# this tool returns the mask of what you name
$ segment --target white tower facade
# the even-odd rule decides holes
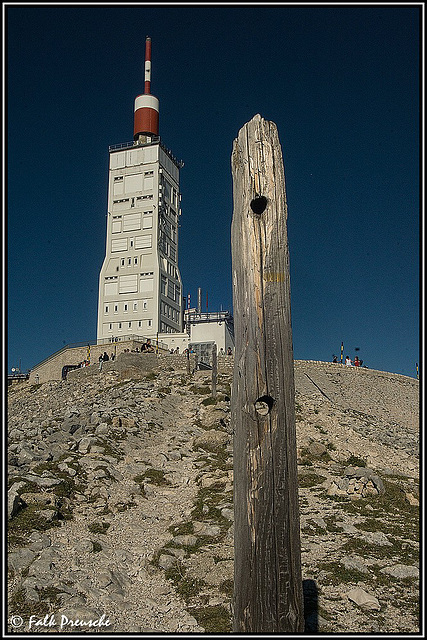
[[[132,337],[153,339],[160,333],[180,333],[183,327],[183,307],[182,282],[178,267],[178,223],[180,212],[179,172],[182,165],[163,145],[158,135],[158,99],[150,95],[151,41],[146,38],[145,93],[135,99],[134,142],[110,146],[106,252],[99,279],[98,323],[97,334],[98,342],[108,342]]]

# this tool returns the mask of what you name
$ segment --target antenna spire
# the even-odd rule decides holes
[[[151,38],[147,36],[145,44],[145,77],[144,94],[150,94],[151,84]]]
[[[151,94],[151,38],[147,36],[145,43],[144,91],[144,93],[136,97],[134,108],[134,140],[146,141],[152,136],[158,136],[159,132],[159,102],[157,98]]]

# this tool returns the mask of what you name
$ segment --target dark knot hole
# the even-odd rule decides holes
[[[257,196],[251,201],[250,206],[253,212],[258,215],[262,214],[265,210],[267,206],[267,198],[264,196]]]
[[[255,409],[259,415],[264,416],[268,415],[271,411],[274,404],[274,399],[268,395],[264,395],[256,400],[255,405]]]

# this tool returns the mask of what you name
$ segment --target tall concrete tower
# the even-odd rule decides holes
[[[105,258],[100,272],[97,339],[99,343],[136,336],[140,338],[154,338],[157,334],[182,332],[183,323],[182,283],[178,267],[178,222],[180,211],[179,171],[182,165],[162,143],[158,134],[159,100],[151,94],[151,39],[147,37],[145,53],[145,80],[144,93],[136,97],[134,111],[134,138],[132,142],[110,146],[107,229]]]

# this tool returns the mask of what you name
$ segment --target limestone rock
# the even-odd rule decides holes
[[[366,609],[371,610],[375,610],[379,611],[381,608],[380,604],[377,598],[360,588],[355,588],[350,591],[346,594],[348,599],[354,602],[359,606]]]
[[[203,433],[203,434],[197,437],[193,441],[193,447],[199,447],[208,451],[216,450],[218,448],[222,448],[228,443],[229,439],[229,435],[225,432],[212,429]]]
[[[22,500],[19,495],[19,489],[25,486],[25,482],[17,482],[12,484],[12,485],[8,491],[8,519],[12,519],[23,505]]]
[[[402,564],[397,564],[392,566],[386,567],[380,570],[381,573],[389,575],[399,579],[414,578],[418,578],[419,574],[419,568],[415,566],[406,565]]]
[[[177,558],[172,555],[166,554],[161,554],[158,560],[158,565],[163,569],[167,570],[177,566]]]
[[[173,542],[179,545],[186,546],[194,546],[197,542],[197,537],[191,534],[186,534],[184,535],[180,535],[176,536],[173,538]]]
[[[19,571],[27,568],[33,561],[36,555],[34,551],[26,548],[22,548],[9,554],[8,558],[9,566],[16,571]]]

